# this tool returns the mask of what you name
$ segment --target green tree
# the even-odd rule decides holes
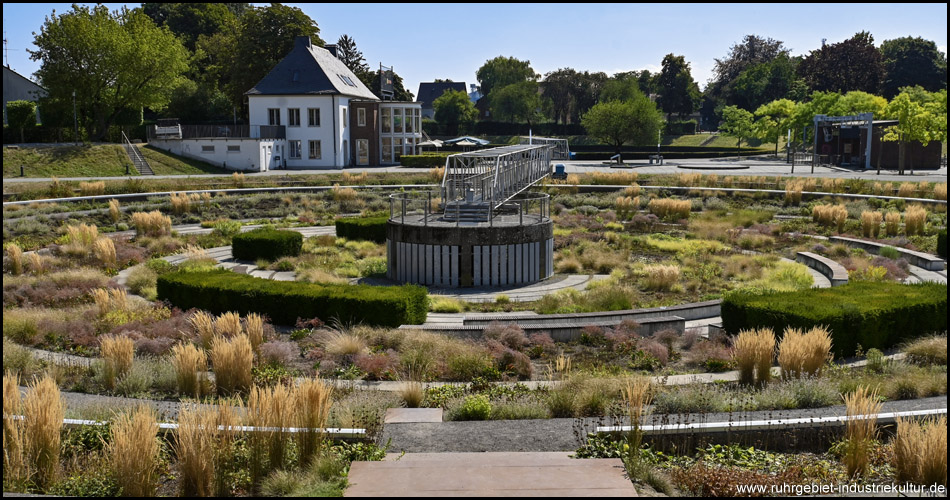
[[[371,72],[361,51],[358,50],[355,40],[345,34],[337,40],[337,57],[358,77],[362,80]],[[368,88],[373,89],[373,87],[367,85]]]
[[[583,116],[581,122],[588,134],[615,148],[616,154],[620,154],[622,145],[627,142],[640,143],[645,143],[654,139],[662,122],[662,117],[653,102],[642,93],[638,93],[634,98],[626,101],[612,100],[596,104]]]
[[[791,122],[791,126],[793,133],[793,140],[797,136],[797,132],[803,131],[805,127],[813,125],[814,121],[814,116],[819,114],[828,115],[832,115],[832,109],[840,98],[840,94],[833,92],[826,92],[814,91],[806,101],[799,103],[793,113],[793,117]],[[806,136],[801,138],[803,142],[807,140]]]
[[[880,46],[885,72],[885,76],[882,89],[883,97],[892,98],[899,93],[899,89],[906,86],[919,85],[924,89],[933,92],[947,87],[947,64],[946,55],[939,51],[935,42],[918,37],[912,37],[908,36],[884,41]]]
[[[560,69],[545,74],[544,79],[541,83],[542,96],[548,99],[552,102],[553,120],[558,123],[567,123],[576,105],[575,91],[580,87],[579,82],[581,75],[571,68]]]
[[[794,116],[797,104],[789,99],[779,99],[763,105],[758,108],[754,114],[758,118],[755,122],[755,128],[756,136],[766,140],[775,140],[775,155],[778,156],[778,145],[781,138],[790,127]]]
[[[524,81],[500,87],[495,87],[489,95],[489,101],[493,115],[502,121],[521,123],[526,122],[530,125],[535,121],[541,106],[538,83],[533,81]]]
[[[877,117],[881,117],[887,105],[887,100],[882,97],[870,94],[860,91],[850,91],[838,98],[830,108],[827,114],[833,116],[843,116],[854,115],[862,113],[872,113]]]
[[[414,95],[404,87],[403,80],[395,71],[393,74],[393,100],[398,101],[414,101]],[[369,72],[366,80],[362,80],[364,84],[373,92],[378,95],[380,91],[381,72],[378,68],[377,70]]]
[[[754,136],[753,119],[753,114],[736,106],[728,106],[723,109],[723,121],[719,127],[719,131],[724,135],[737,138],[737,155],[741,158],[741,143],[743,139],[746,139]]]
[[[93,141],[101,141],[121,110],[148,107],[159,111],[168,103],[171,91],[179,77],[187,68],[187,51],[170,31],[155,26],[151,19],[140,11],[125,9],[112,13],[103,4],[92,7],[74,5],[72,11],[57,17],[55,12],[47,19],[33,42],[39,49],[30,52],[32,60],[42,60],[41,68],[36,73],[51,97],[59,101],[68,101],[75,90],[77,104],[83,109],[84,125]]]
[[[932,94],[919,87],[906,87],[886,106],[885,113],[890,119],[897,119],[899,123],[885,129],[884,141],[899,141],[899,174],[904,174],[905,167],[906,143],[913,141],[920,141],[924,147],[934,140],[946,140],[947,115],[946,110],[946,92]]]
[[[733,83],[743,71],[753,66],[771,61],[782,55],[788,55],[789,49],[785,48],[782,41],[751,35],[746,35],[741,42],[735,44],[731,47],[727,56],[721,59],[715,59],[714,75],[706,87],[701,108],[701,120],[708,127],[719,122],[723,106],[738,105],[733,90]]]
[[[631,101],[645,94],[640,88],[635,72],[619,73],[604,82],[602,86],[599,98],[599,102],[619,101]]]
[[[231,76],[226,89],[233,105],[241,107],[246,111],[244,94],[268,74],[270,70],[292,50],[297,36],[309,36],[312,44],[320,47],[324,46],[324,42],[319,36],[320,30],[316,22],[298,8],[277,4],[261,7],[252,7],[243,14],[233,48],[234,54],[231,69]]]
[[[672,53],[665,56],[662,62],[662,69],[658,76],[657,84],[660,95],[658,101],[661,108],[666,114],[668,122],[672,114],[677,114],[682,117],[690,114],[697,109],[700,95],[698,86],[691,76],[689,64],[685,60],[685,56],[676,56]]]
[[[37,106],[35,102],[24,100],[6,102],[6,107],[7,121],[9,126],[20,129],[21,143],[25,141],[25,129],[35,127],[37,122],[36,115]]]
[[[570,123],[579,123],[581,116],[589,110],[593,105],[597,103],[602,89],[608,79],[607,75],[602,72],[591,73],[585,72],[579,75],[577,85],[573,91],[574,109],[570,117]]]
[[[154,21],[159,27],[166,26],[176,35],[189,50],[194,51],[199,35],[209,36],[232,27],[237,23],[238,18],[226,4],[216,3],[142,3],[142,11]]]
[[[451,135],[458,135],[460,126],[469,124],[475,121],[477,117],[477,111],[465,91],[447,90],[439,97],[433,101],[433,106],[435,113],[435,120]]]
[[[787,97],[800,79],[796,76],[796,67],[798,60],[785,54],[780,54],[771,61],[754,65],[743,71],[729,86],[732,103],[744,109],[752,111],[769,102]]]
[[[522,61],[512,57],[499,56],[487,61],[477,70],[476,75],[480,85],[480,89],[483,95],[488,96],[494,88],[498,88],[517,83],[528,81],[536,81],[539,77],[530,66],[530,61]]]
[[[859,32],[849,39],[839,43],[827,45],[808,54],[798,67],[798,73],[813,90],[843,92],[858,90],[874,94],[879,92],[884,78],[884,67],[882,55],[873,45],[873,36],[867,32]]]

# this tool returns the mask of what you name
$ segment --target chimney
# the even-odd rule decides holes
[[[330,52],[333,56],[338,58],[339,56],[338,57],[337,45],[333,44],[329,44],[324,46],[324,50],[325,49]]]
[[[309,36],[297,36],[295,39],[295,47],[301,47],[307,49],[311,48],[311,40]]]

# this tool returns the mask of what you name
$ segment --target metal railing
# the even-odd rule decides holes
[[[550,160],[554,145],[514,145],[458,154],[447,157],[441,195],[447,204],[455,204],[480,206],[486,204],[493,210],[550,174]]]
[[[167,133],[172,127],[164,127],[152,126],[147,128],[148,139],[195,139],[218,138],[243,138],[266,139],[286,139],[286,127],[278,125],[250,125],[242,124],[232,125],[177,125],[177,135]]]
[[[437,191],[410,191],[391,194],[389,198],[390,204],[390,220],[402,224],[421,225],[426,226],[433,223],[456,223],[475,220],[465,218],[472,214],[473,206],[456,203],[445,203]],[[495,208],[489,214],[487,205],[477,207],[473,210],[483,210],[485,217],[479,220],[493,224],[496,217],[506,216],[506,223],[510,224],[516,221],[518,225],[537,224],[550,218],[550,196],[545,193],[522,193]]]

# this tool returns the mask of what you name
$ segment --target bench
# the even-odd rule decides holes
[[[663,156],[661,155],[649,155],[649,163],[652,164],[657,164],[662,165],[663,163]]]
[[[796,261],[802,263],[819,272],[829,279],[833,287],[843,285],[848,283],[848,272],[842,265],[834,261],[810,252],[798,252],[796,256]]]
[[[946,268],[946,261],[942,258],[921,252],[914,251],[899,247],[894,246],[893,248],[912,265],[930,271],[941,271]],[[842,243],[854,247],[861,248],[871,253],[878,254],[881,248],[891,245],[886,245],[869,241],[839,236],[833,236],[828,239],[834,243]]]

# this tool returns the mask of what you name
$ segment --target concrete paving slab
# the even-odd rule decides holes
[[[443,408],[387,408],[383,422],[387,424],[394,423],[412,423],[443,422]]]
[[[541,496],[554,497],[577,496],[637,496],[634,487],[626,477],[622,461],[618,459],[601,459],[577,460],[568,458],[566,453],[435,453],[407,454],[398,459],[379,462],[353,462],[349,476],[349,487],[343,495],[348,497],[375,496]]]

